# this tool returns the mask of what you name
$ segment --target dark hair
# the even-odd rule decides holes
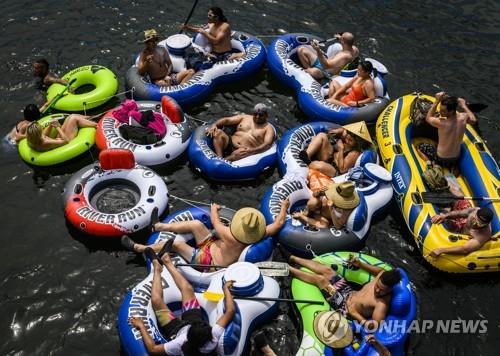
[[[365,60],[361,60],[358,65],[366,72],[370,74],[373,74],[374,78],[377,74],[377,70],[373,67],[373,64],[369,61]]]
[[[392,287],[401,281],[401,276],[398,270],[396,269],[392,269],[394,270],[385,271],[381,274],[380,279],[381,282],[385,285],[389,287]]]
[[[187,339],[185,343],[181,347],[183,354],[187,356],[197,356],[202,354],[200,350],[204,345],[212,339],[212,329],[210,325],[204,321],[201,321],[192,323],[188,331],[187,335]]]
[[[37,120],[40,119],[41,114],[38,107],[34,104],[30,104],[25,107],[23,112],[24,118],[25,120],[30,121],[32,122]]]
[[[493,218],[493,213],[490,209],[486,207],[481,207],[477,212],[477,216],[483,223],[487,224],[491,222]]]
[[[49,64],[47,60],[44,58],[40,58],[36,60],[35,63],[43,65],[44,67],[48,69],[49,68]]]
[[[220,21],[225,22],[227,22],[228,21],[226,17],[224,16],[223,11],[220,7],[212,7],[208,9],[210,10],[209,11],[213,12],[217,17]]]
[[[458,98],[454,96],[450,96],[445,98],[441,101],[441,105],[445,106],[446,107],[448,111],[456,111],[456,110],[458,106]]]

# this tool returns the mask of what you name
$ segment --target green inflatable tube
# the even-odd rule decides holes
[[[315,315],[319,312],[323,311],[327,311],[331,309],[319,289],[315,286],[295,278],[293,278],[291,284],[291,291],[294,299],[304,299],[324,302],[324,305],[316,305],[300,303],[295,303],[301,317],[303,332],[302,342],[296,354],[302,356],[315,354],[316,355],[323,355],[325,347],[325,345],[318,340],[313,329],[313,323]],[[376,258],[365,254],[349,252],[336,252],[322,255],[313,259],[326,265],[333,265],[337,266],[337,273],[348,281],[363,285],[375,278],[367,272],[361,269],[353,270],[346,268],[349,255],[353,255],[359,258],[363,262],[389,270],[393,268],[392,267]],[[301,268],[305,271],[309,271],[307,268]]]
[[[73,94],[68,91],[52,105],[53,108],[64,111],[82,111],[91,109],[102,105],[111,99],[116,93],[118,89],[118,82],[117,78],[113,72],[105,67],[97,65],[88,65],[82,67],[76,68],[65,74],[62,78],[68,82],[77,79],[71,86],[77,91],[80,86],[89,85],[95,87],[91,91],[81,94]],[[47,89],[47,101],[54,98],[65,89],[65,85],[54,83]]]
[[[33,149],[29,146],[26,138],[21,140],[18,146],[19,154],[23,160],[30,164],[40,166],[49,166],[59,164],[71,159],[89,150],[95,143],[95,128],[80,128],[76,137],[67,144],[63,146],[55,148],[51,150],[43,152],[39,152]],[[48,125],[53,118],[65,119],[70,115],[66,114],[52,114],[54,115],[45,116],[37,122],[44,128]],[[57,130],[53,129],[50,136],[57,135]]]

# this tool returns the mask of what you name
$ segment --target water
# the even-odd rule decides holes
[[[1,154],[0,189],[2,224],[0,259],[0,355],[62,354],[95,355],[120,353],[116,324],[117,310],[126,292],[145,277],[146,270],[143,262],[113,243],[95,242],[88,238],[72,237],[64,221],[59,192],[72,173],[93,160],[88,155],[62,169],[33,169],[22,162],[16,153],[3,150]],[[221,1],[207,5],[200,1],[191,23],[205,23],[207,6],[216,5],[223,7],[234,29],[261,35],[272,35],[287,32],[306,32],[328,37],[336,32],[349,30],[357,34],[362,52],[383,62],[390,69],[389,88],[392,99],[417,89],[431,93],[444,89],[454,94],[466,96],[469,101],[487,103],[490,107],[480,115],[480,126],[489,147],[496,157],[500,157],[498,88],[500,83],[496,72],[500,66],[500,4],[495,1],[416,2],[412,1],[311,1],[300,3],[293,1]],[[2,71],[0,86],[1,134],[7,133],[20,116],[20,111],[28,102],[43,102],[43,94],[36,90],[29,66],[37,57],[46,57],[60,75],[72,68],[91,63],[107,66],[118,75],[123,91],[123,76],[133,57],[141,48],[142,30],[155,27],[163,35],[174,33],[191,8],[192,2],[114,1],[19,1],[5,0],[0,18],[2,26],[0,62]],[[500,289],[497,275],[475,276],[453,276],[440,274],[423,263],[398,209],[393,207],[388,217],[373,226],[365,251],[407,269],[417,293],[420,319],[488,319],[487,334],[460,335],[426,334],[412,335],[408,345],[408,354],[496,355],[500,346],[500,317],[495,310]],[[273,79],[266,69],[254,78],[240,85],[228,86],[188,112],[200,119],[210,119],[248,110],[259,100],[269,105],[281,134],[305,119],[297,107],[293,92]],[[270,185],[278,179],[277,172],[252,185],[211,185],[195,174],[185,163],[160,172],[167,177],[171,194],[207,202],[213,200],[234,208],[247,205],[258,207],[259,199]],[[294,353],[298,343],[289,306],[283,305],[276,320],[264,327],[279,355]],[[171,211],[184,207],[183,203],[171,200]]]

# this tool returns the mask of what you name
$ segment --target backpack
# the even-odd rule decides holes
[[[196,72],[203,69],[208,69],[212,67],[214,63],[210,61],[204,53],[200,51],[197,51],[191,47],[186,50],[184,57],[187,69],[194,69]]]
[[[426,137],[431,139],[438,142],[438,136],[437,129],[432,126],[426,121],[426,117],[432,105],[432,101],[428,99],[420,97],[417,93],[417,97],[413,101],[410,106],[410,120],[412,124],[412,137]]]
[[[426,116],[432,105],[432,101],[428,99],[417,96],[411,104],[410,109],[410,119],[413,125],[419,126],[426,123]]]
[[[135,126],[124,124],[119,127],[120,133],[124,139],[140,145],[155,144],[158,140],[155,131],[149,127]]]

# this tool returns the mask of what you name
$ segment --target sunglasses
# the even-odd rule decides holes
[[[217,18],[218,16],[216,14],[208,13],[208,18]]]

